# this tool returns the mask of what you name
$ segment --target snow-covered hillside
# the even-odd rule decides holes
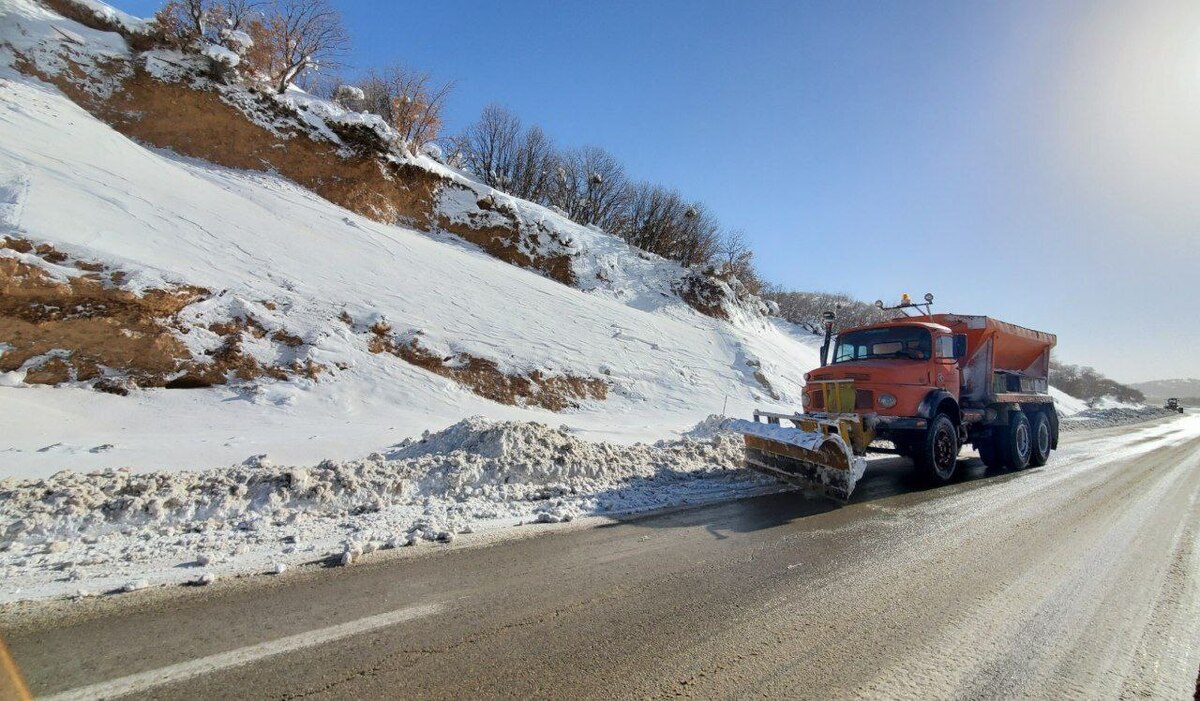
[[[54,88],[8,67],[0,84],[0,191],[3,236],[53,248],[53,256],[3,247],[0,256],[63,285],[97,267],[119,275],[122,292],[200,288],[207,292],[180,310],[167,331],[195,358],[210,357],[222,349],[221,325],[241,323],[240,351],[257,365],[317,368],[276,378],[264,374],[225,386],[190,389],[143,389],[121,396],[94,391],[83,381],[36,387],[25,382],[27,372],[55,356],[52,349],[2,377],[0,409],[5,416],[4,471],[9,475],[44,475],[60,469],[212,467],[264,453],[294,464],[357,457],[427,429],[438,429],[471,415],[566,424],[584,436],[628,441],[663,437],[714,413],[745,414],[758,405],[796,406],[804,371],[816,364],[814,341],[779,323],[750,314],[727,321],[704,316],[667,292],[669,281],[631,277],[679,275],[677,265],[647,260],[614,238],[577,227],[581,243],[602,252],[626,282],[582,291],[490,257],[467,242],[367,220],[277,176],[218,167],[137,144],[101,122]],[[604,390],[568,394],[565,412],[539,408],[537,384],[513,405],[488,400],[455,379],[455,368],[486,360],[492,378],[540,377],[593,383]],[[115,35],[86,30],[24,0],[4,0],[9,33],[23,21],[62,26],[75,41],[111,47]],[[390,351],[407,343],[438,364],[440,375]]]

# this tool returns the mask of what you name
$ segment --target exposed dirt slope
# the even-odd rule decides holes
[[[125,273],[94,262],[73,259],[48,244],[35,245],[22,238],[4,237],[0,247],[41,260],[46,266],[11,257],[0,257],[0,337],[10,348],[0,356],[0,373],[26,369],[24,380],[28,385],[94,381],[96,389],[124,395],[133,387],[198,387],[223,384],[231,379],[252,380],[265,375],[282,380],[297,372],[313,378],[322,367],[298,360],[265,365],[242,351],[242,337],[246,332],[261,338],[266,333],[249,317],[209,328],[222,339],[218,347],[205,357],[196,358],[173,331],[189,331],[176,315],[189,304],[211,297],[209,289],[191,286],[144,290],[136,293],[124,288]],[[300,340],[278,331],[270,340],[291,349],[300,345]],[[76,272],[52,275],[53,266]]]

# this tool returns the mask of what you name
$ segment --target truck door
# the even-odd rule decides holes
[[[961,384],[962,380],[954,348],[954,339],[952,335],[943,334],[935,337],[934,385],[945,390],[957,399],[960,397]]]

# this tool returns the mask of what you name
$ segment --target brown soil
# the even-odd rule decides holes
[[[31,359],[47,355],[46,360],[26,372],[26,384],[58,384],[66,381],[95,381],[96,390],[126,395],[132,386],[182,388],[224,384],[232,377],[248,381],[264,376],[282,379],[298,374],[313,378],[325,369],[309,361],[297,361],[282,367],[265,367],[241,351],[242,334],[265,336],[261,324],[253,320],[237,319],[211,327],[225,341],[210,357],[195,358],[171,330],[178,325],[176,316],[181,309],[210,295],[209,291],[192,285],[136,293],[119,288],[120,275],[97,262],[76,260],[47,244],[36,245],[19,237],[0,238],[0,247],[37,255],[43,260],[85,271],[60,282],[41,268],[9,257],[0,257],[0,338],[12,347],[0,356],[0,373],[18,370]],[[276,331],[277,341],[293,348],[300,339]]]
[[[777,393],[757,361],[747,361],[747,364],[754,368],[753,377],[767,393],[770,398],[777,401],[783,398]]]
[[[512,375],[502,372],[494,361],[464,353],[445,358],[420,345],[416,338],[400,341],[390,334],[390,329],[379,331],[374,328],[368,348],[375,353],[390,353],[414,365],[466,386],[478,395],[500,403],[518,406],[536,406],[556,411],[578,406],[579,400],[607,398],[608,384],[601,379],[572,376],[548,376],[537,370],[520,375]]]
[[[207,290],[187,286],[138,294],[105,284],[103,266],[84,261],[86,273],[70,277],[68,283],[55,280],[41,268],[8,257],[0,258],[0,338],[13,347],[0,356],[0,371],[16,371],[30,359],[56,351],[67,356],[53,358],[26,373],[26,383],[55,384],[66,381],[85,381],[99,378],[104,367],[129,373],[141,384],[161,384],[165,377],[177,371],[192,358],[184,345],[164,326],[181,308],[208,295]],[[69,258],[45,245],[36,248],[38,257],[62,264]],[[0,246],[26,252],[34,250],[28,241],[9,237]]]

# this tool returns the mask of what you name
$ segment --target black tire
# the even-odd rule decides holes
[[[1032,434],[1029,419],[1023,412],[1014,412],[1006,431],[1001,431],[997,441],[1002,462],[1007,468],[1015,470],[1022,470],[1028,467],[1032,450]]]
[[[1040,467],[1046,464],[1050,458],[1053,434],[1053,429],[1049,418],[1045,412],[1035,412],[1031,428],[1031,447],[1029,465],[1033,467]]]
[[[1000,450],[996,444],[997,442],[994,436],[989,436],[980,440],[982,441],[975,446],[983,463],[990,469],[1003,469],[1005,465],[1002,458]]]
[[[957,459],[960,447],[958,439],[958,431],[953,421],[945,414],[938,413],[932,420],[922,442],[914,447],[914,466],[918,475],[931,484],[946,484],[953,478],[957,464]]]

